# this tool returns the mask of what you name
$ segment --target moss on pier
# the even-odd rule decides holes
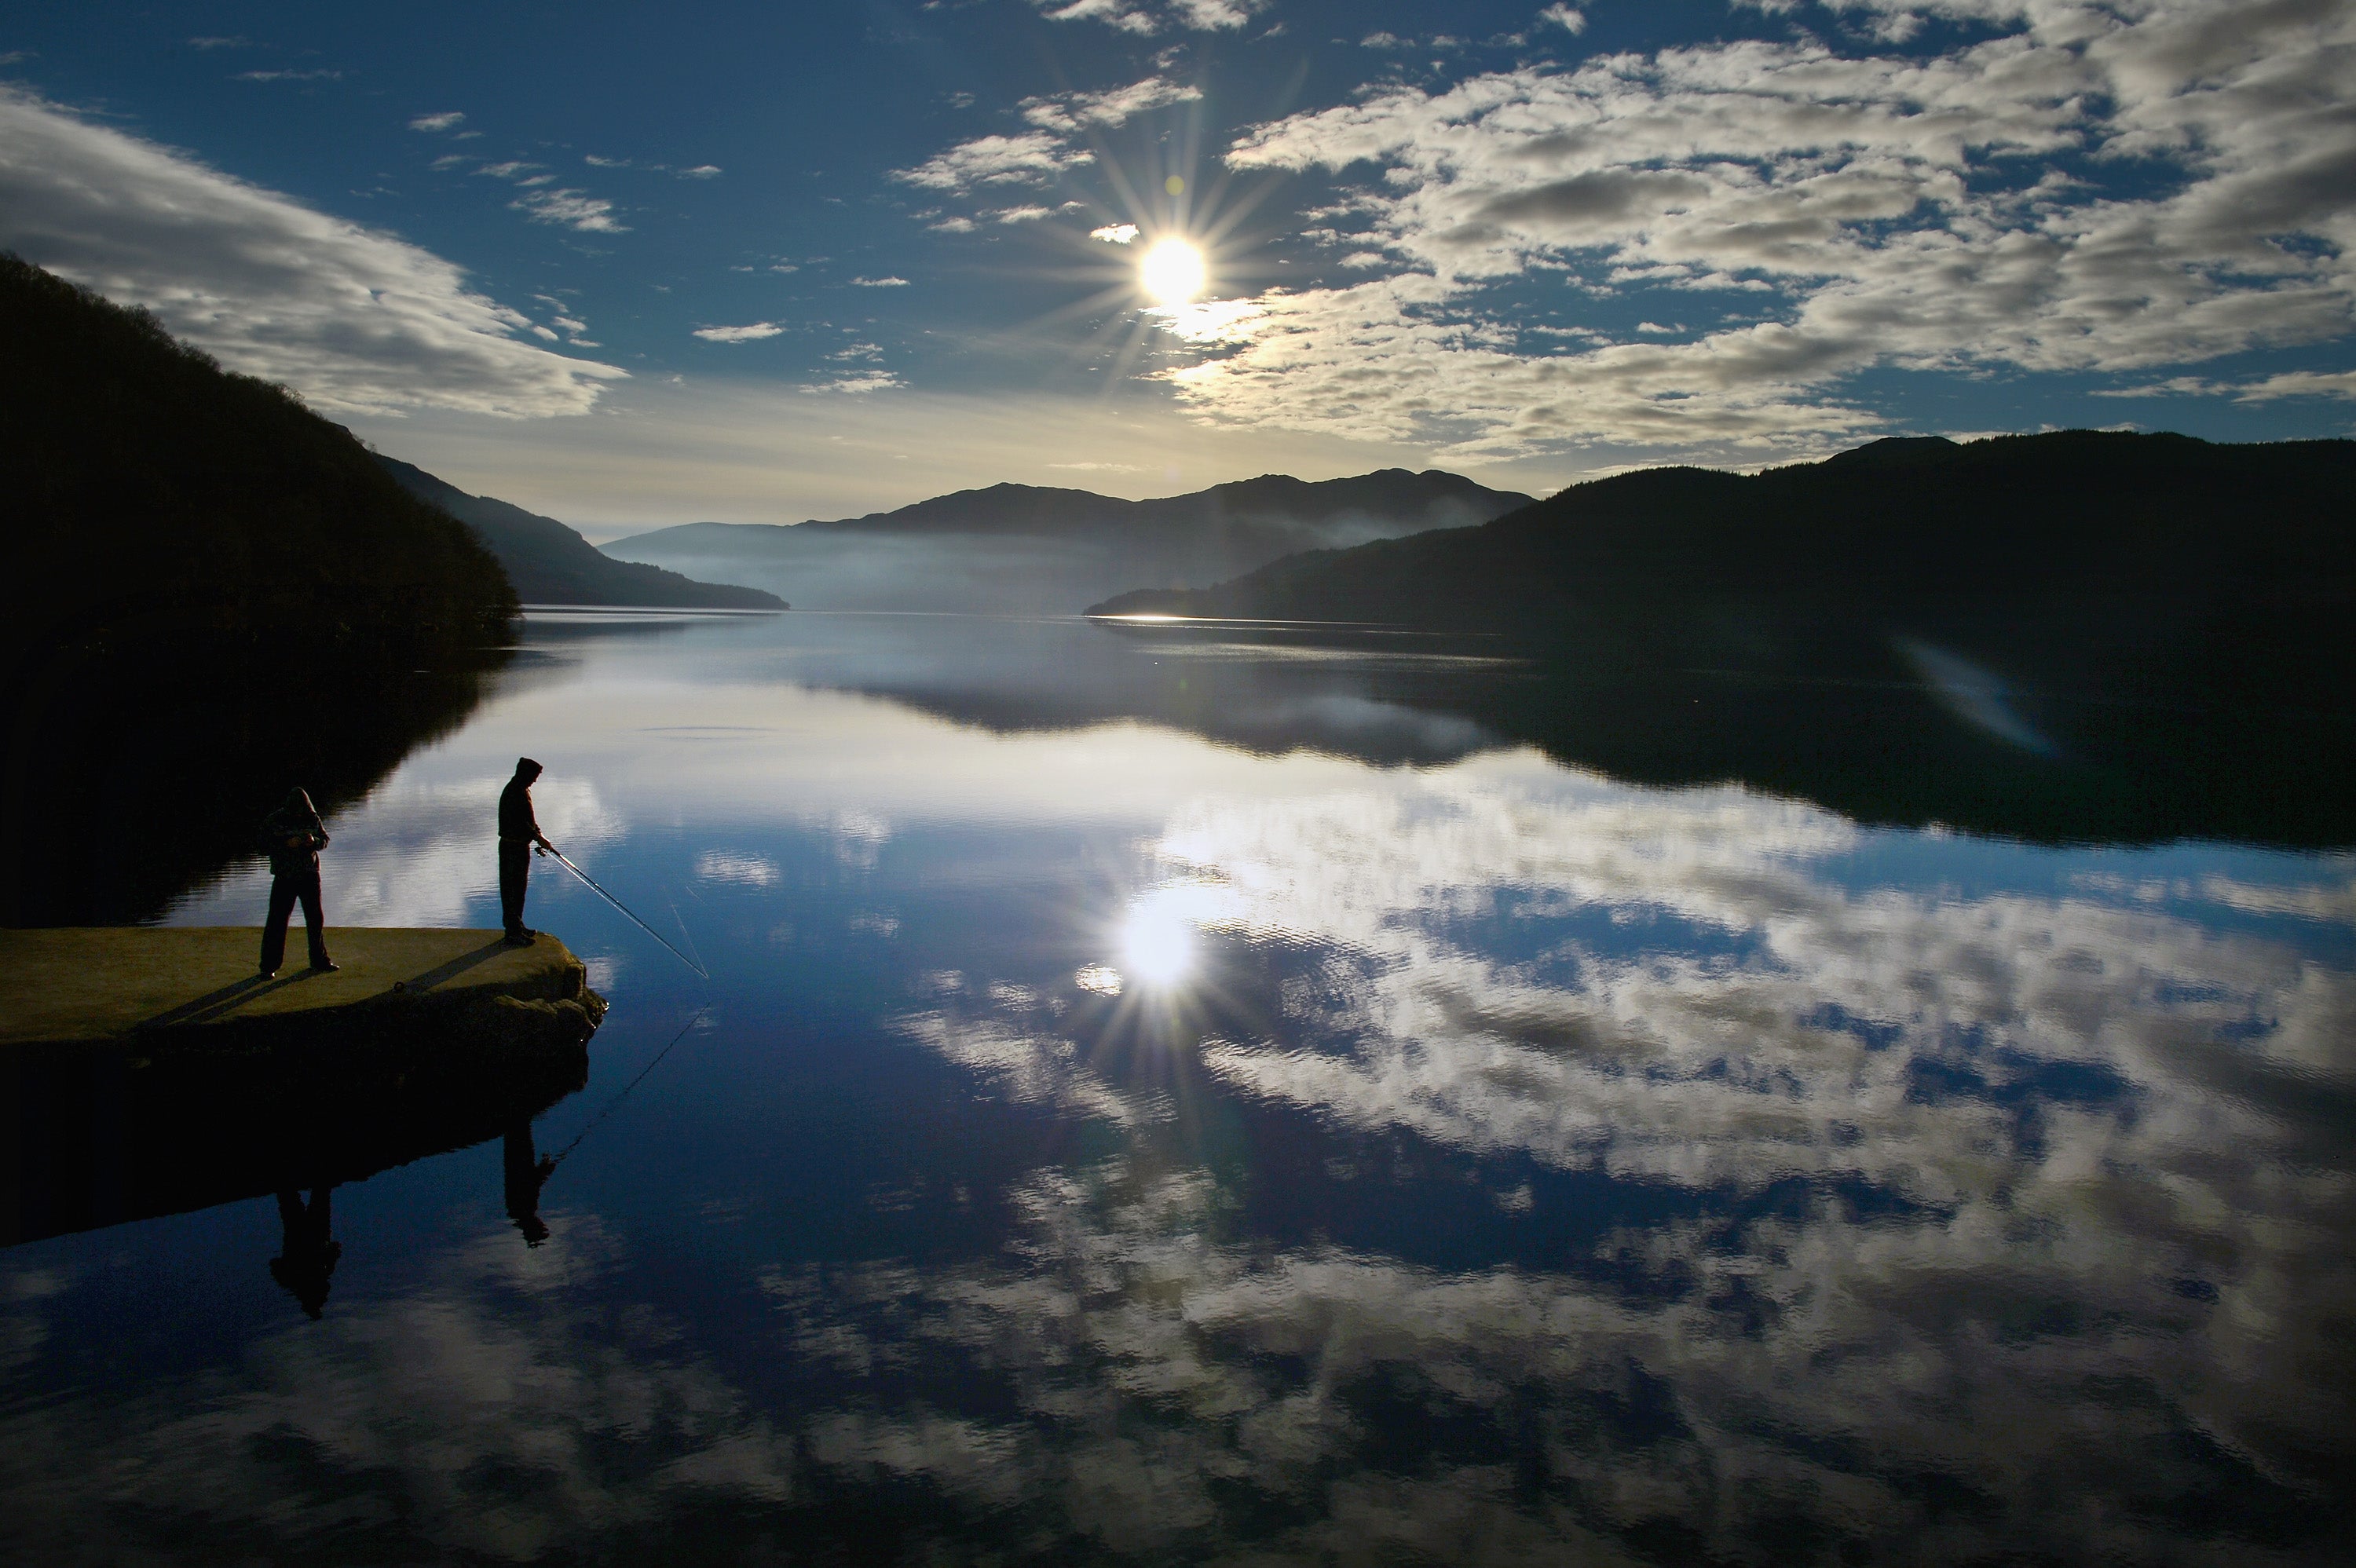
[[[586,986],[585,966],[560,941],[544,933],[530,947],[508,948],[495,930],[342,929],[330,933],[338,973],[315,975],[294,959],[273,980],[256,975],[260,931],[237,927],[0,930],[0,1047],[116,1043],[175,1051],[275,1051],[309,1044],[357,1051],[460,1045],[494,1052],[540,1050],[584,1042],[603,1016],[605,1001]]]

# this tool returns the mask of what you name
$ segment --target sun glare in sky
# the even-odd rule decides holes
[[[1155,304],[1167,306],[1190,302],[1202,293],[1207,282],[1205,256],[1199,246],[1179,238],[1161,239],[1148,249],[1138,264],[1141,288]]]

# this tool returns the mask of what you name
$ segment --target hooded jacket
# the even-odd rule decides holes
[[[330,842],[320,817],[306,792],[299,788],[290,791],[284,803],[262,820],[258,834],[259,848],[268,856],[273,876],[317,872],[319,849]],[[299,847],[289,846],[289,838],[298,840]]]

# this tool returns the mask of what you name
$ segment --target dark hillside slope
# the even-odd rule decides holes
[[[2179,436],[2072,432],[1956,443],[1936,439],[1886,441],[1826,461],[1749,476],[1685,468],[1648,470],[1580,485],[1482,526],[1290,557],[1206,591],[1137,591],[1098,604],[1090,613],[1375,624],[1486,635],[1538,659],[1555,700],[1515,723],[1561,754],[1629,777],[1767,780],[1866,814],[1906,817],[1899,780],[1937,774],[1947,819],[2065,837],[2073,822],[2134,822],[2136,834],[2206,833],[2338,843],[2356,836],[2356,442],[2220,445]]]
[[[658,567],[618,560],[601,553],[573,528],[497,498],[473,496],[412,464],[380,453],[377,460],[405,491],[466,522],[499,560],[520,599],[529,603],[766,610],[787,609],[785,601],[759,589],[699,581]]]
[[[334,635],[340,643],[472,644],[499,633],[516,603],[496,561],[462,526],[399,489],[347,431],[317,417],[281,388],[221,371],[208,357],[177,345],[148,314],[116,307],[12,256],[0,258],[0,452],[10,476],[10,525],[0,545],[18,595],[5,635],[11,652],[157,607],[228,632],[256,634],[323,603],[335,603]]]
[[[1749,476],[1682,467],[1642,471],[1576,486],[1483,525],[1291,557],[1209,590],[1125,593],[1090,612],[1371,622],[1505,635],[1527,646],[1641,667],[1712,663],[1757,667],[1804,666],[1844,645],[2008,624],[2050,610],[2074,623],[2062,635],[2084,652],[2115,636],[2139,646],[2250,620],[2308,624],[2356,594],[2356,441],[2220,446],[2180,436],[2075,432],[1955,443],[1934,438],[1881,442],[1825,461]]]
[[[12,598],[0,629],[0,922],[90,922],[138,914],[247,849],[254,820],[293,784],[307,784],[327,807],[367,787],[414,741],[467,710],[487,645],[503,639],[518,603],[497,561],[459,522],[402,492],[348,432],[312,413],[284,389],[233,374],[176,343],[149,315],[118,307],[11,256],[0,256],[0,468],[9,478],[0,569]]]

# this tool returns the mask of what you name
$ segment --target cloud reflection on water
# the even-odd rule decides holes
[[[892,987],[867,999],[887,1034],[952,1072],[965,1129],[1010,1106],[1058,1129],[1012,1176],[953,1201],[995,1214],[884,1255],[832,1255],[783,1232],[709,1265],[753,1300],[701,1304],[725,1333],[618,1281],[637,1250],[696,1252],[693,1232],[627,1236],[590,1211],[551,1211],[550,1246],[461,1248],[422,1261],[423,1283],[348,1302],[326,1327],[261,1336],[242,1360],[123,1397],[19,1404],[0,1416],[0,1493],[61,1520],[147,1515],[308,1544],[370,1537],[432,1553],[532,1560],[725,1520],[787,1543],[812,1520],[865,1520],[896,1548],[1234,1559],[1812,1560],[2029,1554],[2146,1561],[2308,1561],[2326,1556],[2350,1431],[2355,860],[2219,849],[2056,850],[1884,830],[1740,789],[1643,791],[1505,751],[1419,770],[1226,750],[1137,722],[998,734],[722,663],[701,682],[661,680],[592,649],[578,680],[524,687],[337,824],[337,850],[487,889],[484,785],[526,734],[561,734],[580,796],[564,830],[705,891],[697,922],[744,928],[712,965],[727,1008],[800,1008],[749,974],[819,928],[854,930]],[[874,1112],[845,1098],[843,1147],[878,1211],[940,1210],[970,1150],[926,1148],[926,1199],[869,1148]],[[1123,916],[1142,901],[1185,926],[1193,965],[1161,987],[1113,987]],[[54,1278],[2,1273],[0,1345],[36,1358],[66,1294]],[[1107,864],[1035,863],[1044,823],[1085,844],[1125,845]],[[691,770],[643,731],[704,721]]]

